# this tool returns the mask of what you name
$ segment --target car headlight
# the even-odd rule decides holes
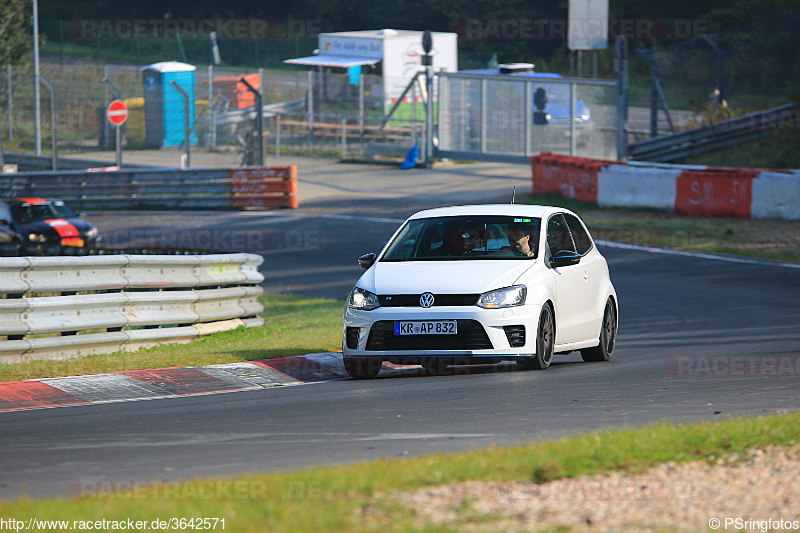
[[[86,237],[93,238],[97,236],[98,234],[98,229],[96,228],[92,228],[85,233]]]
[[[45,235],[42,235],[34,233],[30,233],[28,236],[28,240],[32,242],[46,242],[47,238]]]
[[[518,285],[487,292],[481,294],[476,304],[477,306],[488,309],[510,307],[524,305],[526,299],[527,289],[525,285]]]
[[[361,310],[373,310],[380,307],[378,296],[370,292],[360,288],[354,287],[350,294],[348,301],[348,306],[351,308]]]

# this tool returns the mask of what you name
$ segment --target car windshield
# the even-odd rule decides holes
[[[15,217],[19,222],[26,222],[46,220],[57,218],[73,217],[78,216],[67,205],[60,201],[35,204],[24,204],[15,206],[13,209]]]
[[[499,216],[454,216],[416,219],[408,221],[388,246],[380,261],[411,261],[432,260],[436,261],[481,259],[486,260],[524,260],[535,259],[538,255],[538,242],[541,219],[529,217]]]

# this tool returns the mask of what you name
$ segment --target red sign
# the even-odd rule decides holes
[[[109,104],[107,111],[107,120],[114,126],[121,126],[128,119],[128,109],[125,103],[121,100],[115,100]]]

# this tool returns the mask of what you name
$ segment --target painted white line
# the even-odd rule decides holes
[[[609,241],[598,240],[594,241],[601,246],[612,248],[626,249],[660,254],[681,256],[734,263],[747,264],[778,267],[796,269],[800,269],[800,264],[787,263],[745,258],[726,256],[672,249],[658,248]]]

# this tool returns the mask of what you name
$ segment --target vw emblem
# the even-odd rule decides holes
[[[434,295],[429,292],[421,294],[419,302],[421,307],[426,308],[431,307],[434,303]]]

